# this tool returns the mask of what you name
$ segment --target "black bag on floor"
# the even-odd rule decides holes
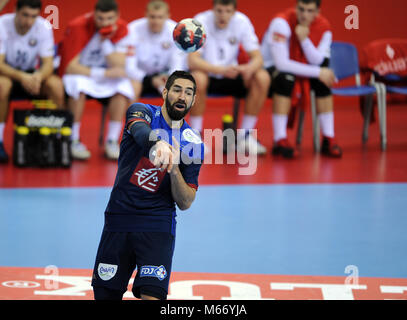
[[[71,113],[67,111],[43,109],[29,109],[25,110],[14,110],[14,138],[13,161],[14,165],[20,167],[41,167],[45,168],[54,167],[71,167],[72,160],[70,144],[71,144],[71,137],[73,118]]]

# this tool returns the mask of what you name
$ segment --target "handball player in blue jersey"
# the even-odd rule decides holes
[[[163,300],[167,298],[175,242],[176,220],[176,206],[181,210],[187,210],[194,201],[198,187],[198,178],[203,159],[204,147],[200,136],[191,129],[184,119],[195,102],[196,84],[191,74],[183,71],[175,71],[168,79],[162,95],[164,100],[162,107],[138,103],[131,105],[127,111],[125,127],[121,144],[117,175],[105,213],[105,223],[97,254],[92,281],[95,300],[121,300],[126,290],[133,272],[137,270],[132,290],[135,297],[147,300],[159,299]]]

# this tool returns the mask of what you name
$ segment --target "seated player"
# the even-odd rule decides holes
[[[147,95],[161,95],[168,77],[174,70],[186,70],[186,55],[176,47],[173,41],[173,31],[176,25],[174,21],[169,18],[169,6],[164,0],[150,0],[147,5],[145,17],[129,23],[129,31],[132,37],[132,44],[135,48],[136,54],[133,59],[129,59],[132,64],[127,67],[133,71],[128,73],[133,79],[132,83],[135,91],[135,102],[140,96]]]
[[[134,96],[132,85],[126,74],[126,56],[130,47],[127,23],[119,18],[119,9],[115,0],[98,0],[94,12],[78,17],[68,25],[60,50],[61,58],[60,74],[63,75],[63,80],[68,98],[68,108],[72,111],[74,118],[72,137],[72,154],[74,159],[85,160],[90,159],[91,153],[80,140],[81,119],[87,97],[99,99],[109,98],[108,108],[110,119],[105,147],[105,154],[108,159],[116,160],[119,156],[119,142],[122,126],[122,121],[127,106]]]
[[[252,24],[247,16],[236,10],[237,0],[213,0],[213,9],[197,14],[194,18],[202,23],[207,33],[207,41],[203,48],[189,55],[189,67],[197,83],[197,100],[191,112],[190,123],[195,130],[202,131],[203,121],[207,94],[210,93],[234,96],[240,98],[246,98],[245,109],[240,132],[237,138],[237,151],[252,154],[266,154],[266,149],[250,134],[250,130],[254,129],[257,123],[257,117],[266,99],[270,81],[267,73],[263,68],[263,61],[258,40]],[[245,64],[238,65],[239,48],[241,44],[250,57],[250,61]]]
[[[290,145],[287,139],[287,124],[292,103],[293,91],[297,80],[297,88],[303,89],[303,97],[309,95],[308,83],[315,92],[317,111],[322,133],[322,154],[333,157],[341,157],[342,151],[335,140],[334,127],[333,99],[330,88],[335,83],[335,76],[332,70],[328,68],[332,38],[332,34],[329,23],[323,16],[319,14],[320,0],[297,0],[297,7],[288,10],[276,16],[271,22],[269,27],[264,36],[262,44],[262,53],[269,76],[272,80],[269,96],[273,96],[273,116],[274,146],[272,150],[273,155],[280,155],[286,158],[294,158],[298,155],[298,151]]]
[[[17,0],[15,13],[7,14],[0,17],[0,163],[8,163],[9,157],[4,148],[3,142],[5,125],[7,118],[10,101],[14,99],[32,99],[46,98],[52,100],[60,109],[64,109],[64,91],[61,79],[53,74],[54,40],[52,27],[46,20],[39,16],[42,4],[40,0]]]

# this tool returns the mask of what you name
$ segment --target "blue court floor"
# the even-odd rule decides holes
[[[173,270],[183,272],[230,273],[288,275],[343,276],[345,268],[349,265],[357,266],[361,277],[407,278],[407,184],[337,184],[200,186],[196,201],[190,210],[178,213],[177,238]],[[92,269],[103,224],[103,213],[108,200],[111,188],[67,188],[37,189],[0,189],[0,266],[19,267],[42,267],[53,265],[63,268]]]

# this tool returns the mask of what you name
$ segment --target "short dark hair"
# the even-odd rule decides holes
[[[213,6],[218,5],[216,4],[225,5],[229,5],[231,4],[235,7],[233,8],[237,8],[237,0],[213,0]]]
[[[116,13],[119,9],[117,2],[114,0],[98,0],[98,1],[95,6],[95,11],[100,11],[106,13],[104,12],[116,11]]]
[[[173,72],[169,77],[166,83],[166,84],[165,88],[169,91],[173,84],[174,84],[175,80],[180,79],[178,78],[190,80],[194,85],[194,95],[196,92],[196,82],[194,78],[191,73],[184,71],[178,71],[180,70]]]
[[[32,9],[40,9],[40,11],[42,7],[42,3],[41,0],[18,0],[16,4],[17,11],[23,8],[24,7],[28,7]]]
[[[321,3],[322,0],[297,0],[297,3],[301,2],[302,3],[308,4],[315,3],[318,9],[319,7],[320,9]]]

